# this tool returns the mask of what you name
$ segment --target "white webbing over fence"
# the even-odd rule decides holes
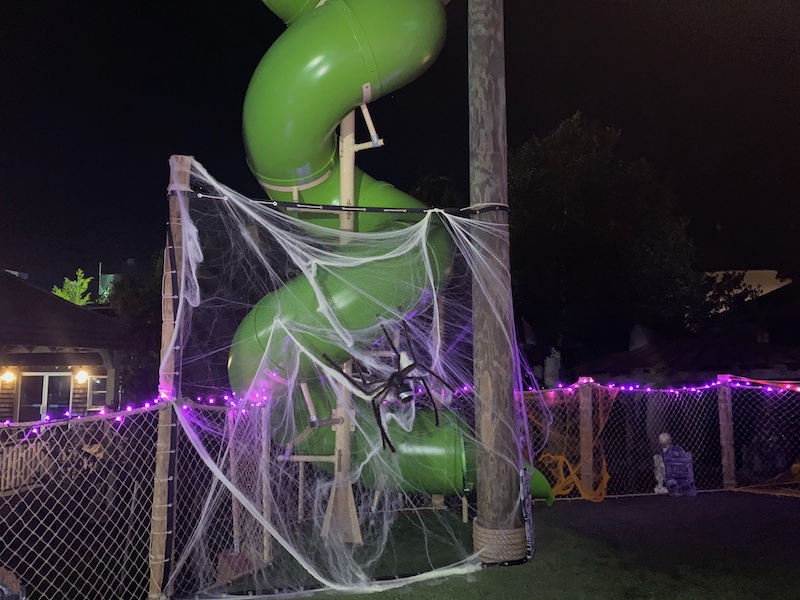
[[[102,600],[147,598],[151,573],[151,538],[159,406],[150,409],[85,419],[0,427],[0,566],[16,574],[26,585],[30,597],[39,600],[78,598]],[[577,387],[543,392],[554,421],[545,453],[564,456],[576,468],[574,480],[596,486],[605,464],[608,495],[652,494],[655,483],[652,457],[658,450],[658,433],[669,432],[675,442],[693,454],[696,483],[700,490],[725,489],[724,443],[720,430],[721,399],[731,398],[733,470],[737,488],[800,495],[800,383],[762,382],[735,378],[703,388],[656,390],[586,385],[591,392],[591,429],[587,430],[584,412],[584,436],[591,431],[591,455],[581,458],[581,396]],[[219,575],[216,551],[230,559],[237,527],[243,545],[257,519],[245,516],[180,426],[175,440],[178,470],[170,481],[175,500],[174,555],[183,557],[179,566],[169,562],[174,597],[191,597]],[[212,558],[191,550],[198,524],[197,517],[211,514],[217,545]],[[197,422],[225,424],[228,409],[188,405],[182,412]],[[542,435],[536,411],[529,411],[532,436]],[[215,463],[221,460],[208,438],[200,441]],[[453,573],[474,567],[464,563],[453,568]],[[248,463],[242,462],[239,476],[245,479]],[[296,476],[299,465],[285,464]],[[217,507],[210,514],[206,509],[209,501]],[[577,486],[565,495],[578,496]],[[553,484],[559,482],[543,468]],[[591,465],[591,475],[583,473]]]

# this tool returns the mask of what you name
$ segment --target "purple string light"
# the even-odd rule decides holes
[[[765,393],[800,392],[800,382],[784,382],[749,380],[743,377],[724,376],[723,378],[698,386],[676,388],[672,387],[661,389],[634,383],[618,384],[611,382],[604,384],[597,383],[590,377],[580,377],[576,383],[566,386],[559,382],[556,388],[541,391],[546,394],[555,392],[570,394],[585,386],[592,386],[613,391],[655,393],[663,393],[678,396],[682,393],[698,393],[726,384],[736,388],[762,389]],[[96,414],[101,417],[114,417],[114,421],[122,423],[124,419],[121,414],[149,410],[162,401],[172,400],[161,390],[158,396],[140,406],[128,405],[119,413],[109,413],[109,407],[102,407]],[[27,433],[36,434],[45,426],[51,426],[66,420],[81,420],[85,415],[73,415],[70,410],[66,410],[60,418],[47,413],[40,421],[29,424],[33,426]],[[221,396],[197,397],[197,404],[212,406],[223,404],[235,409],[240,408],[234,399],[237,395],[235,390]],[[251,403],[255,407],[264,406],[269,399],[268,391],[262,390],[252,396],[260,401]],[[464,384],[457,389],[458,394],[473,392],[472,386]],[[0,422],[0,427],[13,427],[21,425],[9,419]],[[526,387],[527,392],[535,393],[536,389],[532,384]],[[182,404],[180,409],[187,410],[194,408],[188,404]],[[245,397],[245,405],[250,403]],[[242,414],[246,414],[246,410],[242,409]]]

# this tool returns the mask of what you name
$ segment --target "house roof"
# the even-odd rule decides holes
[[[800,347],[759,342],[755,339],[739,339],[724,335],[706,335],[695,338],[675,340],[657,344],[648,344],[632,350],[614,354],[582,364],[575,369],[577,375],[613,380],[625,379],[629,377],[658,379],[663,378],[675,381],[681,380],[692,381],[692,375],[730,373],[744,375],[774,371],[786,377],[796,372],[796,378],[800,378]]]
[[[800,343],[800,282],[796,281],[750,301],[763,325],[770,333],[770,337],[773,341],[792,344]]]
[[[0,270],[0,346],[41,346],[66,348],[122,349],[126,347],[129,336],[128,328],[117,320],[97,314],[86,308],[77,306],[52,294],[35,287],[13,275]]]
[[[724,340],[708,339],[688,339],[672,341],[660,344],[649,344],[633,350],[613,354],[581,365],[580,369],[590,375],[595,372],[622,373],[637,369],[685,371],[686,372],[719,370],[724,373],[732,367],[767,368],[776,364],[797,364],[800,368],[800,347],[753,342],[739,342],[729,343]]]

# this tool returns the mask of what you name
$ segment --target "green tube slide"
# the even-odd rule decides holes
[[[446,25],[442,0],[263,0],[288,26],[256,68],[244,101],[243,126],[249,166],[272,200],[291,201],[296,193],[304,203],[331,205],[340,204],[340,174],[336,126],[349,112],[405,86],[423,73],[434,62],[443,44]],[[421,293],[426,263],[432,266],[435,287],[446,279],[454,251],[451,238],[440,224],[431,224],[426,253],[367,262],[356,268],[318,270],[315,282],[335,307],[329,317],[319,312],[316,292],[310,281],[301,275],[261,300],[241,323],[234,337],[228,363],[230,384],[239,394],[268,382],[271,376],[286,376],[282,361],[289,333],[318,358],[324,354],[343,363],[349,356],[346,350],[332,345],[314,332],[330,330],[334,322],[349,330],[363,330],[376,325],[376,318],[390,318],[386,306],[409,314],[426,302]],[[382,483],[407,492],[454,494],[470,489],[475,480],[475,447],[462,422],[450,414],[443,416],[440,428],[435,426],[433,413],[419,410],[411,432],[389,423],[389,434],[398,451],[386,460],[395,462],[396,480]],[[355,168],[355,205],[398,208],[420,208],[423,204],[388,184],[375,180]],[[368,440],[376,428],[371,411],[365,411],[353,436],[354,464],[365,464],[360,480],[367,485],[378,484],[370,466]],[[420,217],[366,212],[357,216],[357,231],[366,232],[406,227]],[[335,433],[328,427],[320,427],[295,449],[305,454],[333,454]],[[317,415],[323,419],[330,415],[335,400],[312,384],[311,395]],[[534,497],[553,499],[545,477],[535,470],[531,486]],[[300,213],[300,218],[338,229],[338,215]],[[304,400],[295,398],[295,418],[310,420]],[[307,358],[300,366],[300,377],[311,377],[315,370]],[[286,332],[283,324],[292,324],[292,332]]]
[[[465,424],[454,414],[443,413],[438,428],[432,411],[417,411],[413,429],[408,431],[398,426],[392,421],[388,426],[388,433],[396,448],[396,454],[384,457],[391,468],[381,470],[381,475],[388,478],[380,482],[389,491],[450,495],[466,493],[474,489],[476,480],[475,439],[467,433]],[[376,438],[378,432],[370,411],[358,423],[365,433],[353,436],[352,447],[354,464],[366,463],[359,480],[367,486],[378,485],[378,477],[367,459],[373,450],[367,440]],[[330,455],[334,453],[335,439],[330,430],[319,430],[296,447],[298,453],[316,455]],[[551,506],[553,499],[552,490],[545,477],[537,470],[526,463],[527,470],[532,473],[530,486],[533,497],[543,499]],[[324,463],[323,468],[331,466]]]

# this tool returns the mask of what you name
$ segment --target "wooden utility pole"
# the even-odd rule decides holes
[[[486,249],[497,259],[489,261],[497,268],[502,284],[491,289],[473,288],[474,368],[475,372],[477,455],[477,515],[473,529],[473,542],[484,563],[501,563],[521,560],[527,556],[526,535],[519,504],[520,478],[517,466],[516,413],[514,403],[513,344],[514,338],[508,240],[507,236],[485,236]],[[468,59],[470,143],[470,202],[473,206],[491,203],[508,204],[505,69],[503,18],[503,0],[468,0]],[[491,210],[474,217],[481,221],[495,223],[507,230],[508,216],[505,210]]]

